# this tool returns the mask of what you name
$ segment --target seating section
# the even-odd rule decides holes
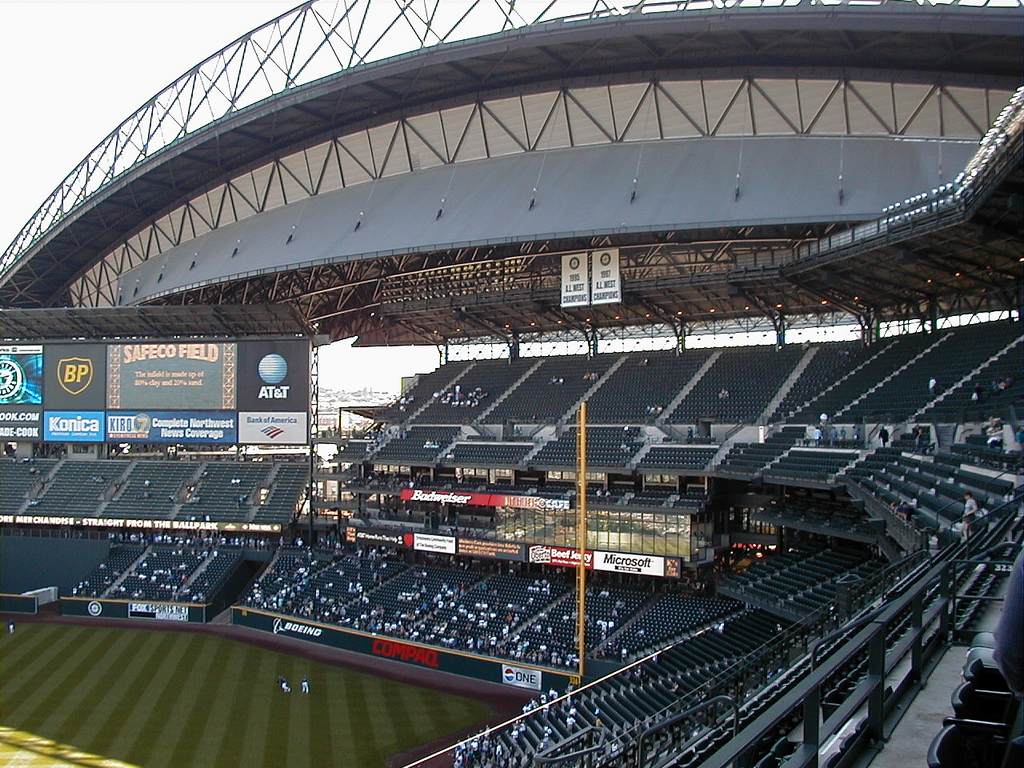
[[[307,492],[309,477],[309,468],[301,463],[280,464],[271,484],[269,492],[263,502],[256,510],[252,521],[262,523],[274,523],[285,524],[291,521],[295,514],[297,505]]]
[[[210,462],[205,466],[195,487],[179,512],[178,518],[195,521],[222,521],[247,519],[260,487],[265,487],[267,478],[273,465],[269,463],[225,462]]]
[[[751,519],[783,527],[865,542],[874,542],[884,531],[884,524],[879,520],[871,520],[863,510],[857,509],[847,502],[816,499],[788,497],[777,501],[762,509],[752,512]]]
[[[888,339],[871,346],[865,346],[858,342],[848,342],[828,343],[819,345],[813,357],[768,419],[768,423],[775,423],[788,420],[794,411],[802,407],[855,369],[890,343]]]
[[[951,453],[961,461],[1001,471],[1011,470],[1020,466],[1022,461],[1022,454],[1020,450],[1005,450],[988,446],[985,435],[968,436],[963,443],[951,445]]]
[[[840,582],[855,590],[859,582],[877,572],[882,567],[865,553],[840,550],[825,550],[815,553],[792,551],[774,555],[752,565],[743,572],[723,579],[719,587],[720,593],[767,609],[794,620],[815,612],[835,602]]]
[[[26,460],[0,459],[0,486],[4,490],[0,495],[0,514],[14,514],[20,511],[33,489],[41,485],[57,463],[51,460],[30,459]]]
[[[115,482],[127,469],[129,463],[122,461],[65,461],[58,467],[37,501],[30,503],[30,512],[35,515],[81,516],[93,516]]]
[[[644,445],[639,428],[595,427],[587,427],[587,460],[589,466],[624,467]],[[576,466],[577,440],[577,428],[569,428],[558,438],[550,441],[541,448],[529,463],[538,467],[546,466],[567,467]]]
[[[718,450],[717,446],[659,445],[650,449],[637,464],[639,470],[658,470],[701,471],[707,469]]]
[[[927,334],[913,334],[892,339],[889,343],[868,348],[874,355],[855,373],[839,383],[833,388],[822,393],[788,419],[790,423],[817,424],[822,413],[832,418],[846,406],[884,378],[905,364],[935,341],[934,337]]]
[[[613,372],[588,401],[588,417],[594,423],[629,424],[650,423],[659,417],[699,370],[710,356],[711,350],[700,349],[681,351],[662,351],[627,355],[623,364]]]
[[[175,546],[164,546],[160,545],[151,547],[144,557],[124,578],[121,582],[107,591],[107,597],[122,599],[161,600],[167,601],[181,599],[181,593],[192,575],[209,554],[207,551]]]
[[[719,622],[727,616],[739,613],[744,608],[742,603],[727,597],[710,597],[680,593],[667,593],[657,597],[646,611],[628,626],[616,633],[600,651],[603,657],[618,659],[628,659],[656,650],[682,638],[686,635]]]
[[[1010,406],[1015,406],[1021,413],[1021,405],[1024,401],[1024,377],[1021,364],[1022,347],[1018,344],[972,377],[962,385],[946,393],[945,397],[922,414],[921,420],[928,423],[948,423],[981,422],[993,416],[1008,419]]]
[[[432,399],[416,420],[419,424],[467,424],[472,422],[495,403],[507,390],[539,361],[535,358],[522,358],[514,361],[506,359],[476,361],[468,372],[456,383],[428,396]]]
[[[592,357],[577,356],[548,358],[535,370],[488,415],[487,419],[496,423],[508,421],[533,424],[557,421],[567,413],[600,379],[618,359],[619,355],[599,355]]]
[[[762,443],[737,443],[729,451],[716,469],[717,473],[730,477],[751,478],[758,475],[764,468],[777,459],[804,437],[806,430],[802,427],[785,427],[771,435]]]
[[[442,458],[442,463],[452,466],[471,467],[504,466],[509,467],[518,465],[535,446],[531,443],[506,443],[490,442],[488,443],[456,443],[451,451]]]
[[[242,554],[238,548],[226,547],[212,550],[201,569],[180,592],[179,597],[182,601],[204,604],[212,600],[234,572],[242,561]]]
[[[447,388],[466,368],[473,364],[469,361],[455,361],[446,364],[429,373],[419,375],[416,384],[380,413],[379,419],[386,422],[401,422],[406,420],[421,407]]]
[[[942,333],[935,345],[904,370],[855,405],[843,412],[843,417],[857,420],[894,422],[908,418],[931,401],[940,393],[953,386],[968,373],[1004,347],[1019,334],[1019,326],[1010,322],[970,325]],[[933,377],[937,382],[936,393],[931,393],[929,383]]]
[[[72,596],[85,596],[98,597],[103,595],[119,577],[129,569],[132,565],[145,551],[145,547],[134,545],[119,545],[111,548],[106,558],[84,579],[72,589]]]
[[[766,481],[784,481],[791,480],[824,483],[831,481],[836,474],[842,471],[860,458],[856,451],[844,451],[801,449],[794,448],[763,470]]]
[[[411,427],[389,441],[374,455],[373,460],[375,464],[390,463],[404,463],[422,465],[433,465],[438,456],[455,438],[459,432],[458,427]]]
[[[753,347],[725,350],[671,414],[668,420],[674,423],[695,423],[702,418],[727,423],[752,423],[756,421],[791,373],[805,352],[801,347],[787,346],[780,349],[772,347]]]
[[[106,517],[143,518],[169,518],[180,501],[184,486],[196,473],[198,468],[196,464],[187,463],[139,461],[134,463],[119,491],[103,511]]]
[[[971,491],[981,508],[990,510],[1000,505],[1013,488],[1012,480],[1005,478],[995,478],[961,467],[955,456],[937,456],[933,460],[905,455],[895,448],[880,448],[848,471],[847,475],[852,482],[888,505],[907,504],[912,518],[922,528],[947,528],[959,520],[963,512],[965,491]]]
[[[339,450],[334,459],[341,463],[359,463],[365,461],[368,457],[372,444],[369,440],[352,439],[343,445],[339,446]]]

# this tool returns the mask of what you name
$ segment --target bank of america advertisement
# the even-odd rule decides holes
[[[6,408],[27,405],[43,405],[43,345],[0,345],[0,408]]]
[[[270,445],[303,445],[309,443],[308,420],[306,412],[238,412],[238,442],[245,444]]]
[[[188,342],[161,342],[157,343],[134,343],[109,346],[107,356],[107,410],[181,409],[186,410],[234,410],[236,406],[236,345],[231,343]]]
[[[107,437],[108,442],[187,444],[234,444],[237,440],[236,420],[234,413],[214,411],[148,411],[144,412],[108,412],[106,417]]]

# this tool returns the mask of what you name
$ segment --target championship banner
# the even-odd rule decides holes
[[[554,499],[542,497],[471,492],[442,491],[402,488],[399,493],[400,500],[406,501],[451,504],[462,506],[505,507],[521,509],[546,510],[569,510],[570,502],[566,499]]]
[[[107,352],[107,405],[110,410],[151,409],[213,410],[234,410],[236,406],[236,345],[232,343],[167,342],[109,345]]]
[[[590,284],[588,274],[588,255],[585,253],[563,254],[561,265],[561,307],[568,307],[587,306],[590,301]]]
[[[129,602],[128,607],[128,618],[145,618],[172,621],[189,622],[189,613],[188,606],[179,604],[167,603],[143,603]]]
[[[43,345],[0,345],[0,409],[12,406],[43,405]]]
[[[620,274],[619,253],[617,248],[594,251],[591,255],[591,304],[596,305],[601,304],[620,303],[622,299],[622,290]]]

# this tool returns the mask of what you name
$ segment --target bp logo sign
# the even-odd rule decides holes
[[[71,395],[76,396],[88,389],[93,380],[93,365],[91,359],[78,357],[60,358],[57,369],[58,382],[62,389]]]
[[[87,607],[87,610],[90,616],[97,617],[102,614],[102,604],[96,601],[90,601]]]

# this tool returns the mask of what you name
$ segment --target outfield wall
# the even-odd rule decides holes
[[[37,598],[35,596],[0,593],[0,613],[9,613],[36,614],[38,610]]]
[[[67,594],[107,557],[111,545],[107,539],[89,539],[0,535],[0,591],[7,593],[20,593],[43,587],[56,586],[61,594]]]
[[[444,672],[529,691],[564,690],[566,683],[579,681],[570,673],[458,651],[380,636],[311,621],[300,620],[295,617],[235,606],[231,608],[233,624],[293,639],[299,639],[325,646],[391,660],[421,668]]]
[[[64,597],[60,599],[61,615],[109,619],[156,620],[189,623],[205,623],[207,606],[198,604],[168,602],[164,601],[105,599],[82,597]]]

